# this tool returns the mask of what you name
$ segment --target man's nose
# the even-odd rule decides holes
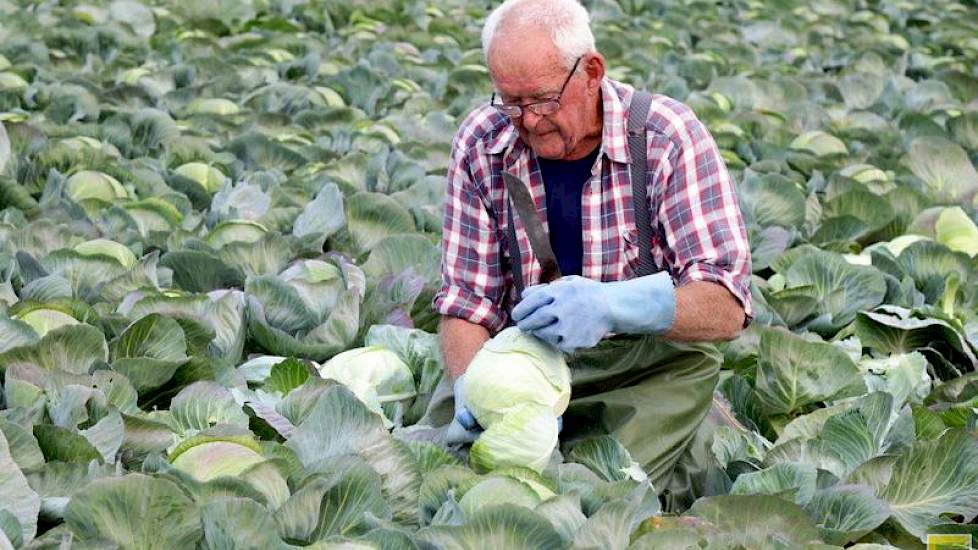
[[[523,109],[522,116],[522,122],[524,127],[529,131],[536,133],[536,128],[538,124],[539,124],[543,117],[534,113],[528,109]]]

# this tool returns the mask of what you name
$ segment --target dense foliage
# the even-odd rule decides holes
[[[540,472],[483,462],[476,473],[461,454],[415,436],[441,375],[430,300],[438,280],[440,210],[449,145],[460,118],[491,91],[477,39],[489,2],[394,0],[206,0],[93,2],[0,1],[0,548],[646,548],[860,548],[921,548],[928,532],[969,531],[978,510],[978,227],[978,7],[973,1],[587,0],[611,77],[683,100],[708,124],[737,180],[754,253],[756,322],[724,351],[723,391],[745,429],[720,428],[712,449],[722,467],[712,491],[680,516],[660,513],[654,490],[619,443],[594,438],[554,456]]]

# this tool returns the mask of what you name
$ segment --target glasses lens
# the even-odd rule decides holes
[[[511,118],[519,118],[522,114],[522,109],[520,106],[506,105],[496,105],[496,108],[505,115]]]
[[[549,101],[541,102],[528,105],[527,108],[537,115],[542,116],[546,116],[556,112],[559,108],[559,102],[555,100],[551,100]]]

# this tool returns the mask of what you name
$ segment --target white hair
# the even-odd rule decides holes
[[[506,0],[489,14],[482,31],[482,41],[483,53],[487,60],[493,42],[502,28],[507,28],[516,23],[549,29],[553,42],[561,57],[566,69],[570,69],[577,58],[595,50],[595,41],[590,26],[590,17],[585,7],[576,0]]]

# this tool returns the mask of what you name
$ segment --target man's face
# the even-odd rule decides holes
[[[567,80],[570,70],[562,63],[550,37],[541,33],[530,33],[515,41],[509,41],[502,37],[496,41],[489,55],[489,68],[497,94],[497,102],[524,106],[530,103],[556,98],[560,92],[562,83],[567,82],[559,101],[561,107],[555,112],[545,116],[538,115],[524,107],[522,117],[512,119],[522,139],[541,158],[569,160],[581,153],[582,142],[594,128],[597,117],[594,91],[597,83],[585,68],[593,56],[587,54],[580,61],[578,70]]]

